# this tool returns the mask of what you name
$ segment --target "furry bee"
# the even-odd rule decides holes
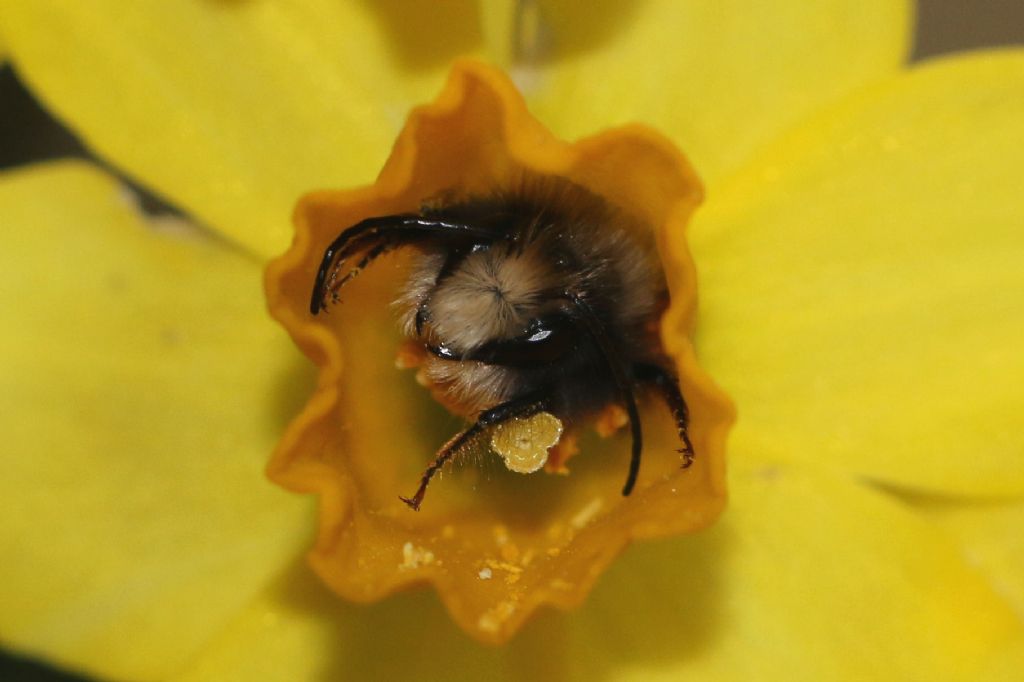
[[[310,310],[314,316],[339,299],[341,289],[379,256],[407,245],[417,249],[410,276],[397,300],[402,331],[424,350],[426,377],[443,388],[449,408],[470,418],[473,423],[445,444],[426,468],[414,495],[400,499],[417,511],[433,475],[477,437],[510,420],[548,412],[571,424],[587,421],[612,404],[625,408],[632,439],[631,459],[622,495],[630,495],[637,479],[642,451],[642,427],[636,400],[640,391],[657,391],[672,412],[681,442],[682,466],[687,468],[695,457],[688,433],[688,409],[670,362],[662,351],[656,327],[668,300],[667,286],[649,231],[633,227],[629,217],[586,189],[561,178],[533,177],[490,195],[425,205],[420,212],[369,218],[345,230],[325,249],[312,290]]]

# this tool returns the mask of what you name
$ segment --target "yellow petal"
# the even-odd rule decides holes
[[[1024,619],[1024,531],[1024,502],[980,504],[958,504],[950,502],[935,502],[921,506],[921,511],[932,520],[945,529],[961,544],[964,553],[972,563],[988,576],[995,589],[1015,607]]]
[[[898,69],[907,52],[912,28],[912,6],[903,0],[750,2],[746,0],[716,0],[712,2],[681,2],[677,0],[648,0],[644,2],[540,0],[536,11],[522,18],[524,24],[535,14],[538,26],[522,28],[523,40],[536,40],[534,68],[529,70],[529,46],[522,48],[517,80],[526,87],[533,111],[561,137],[574,138],[616,124],[638,120],[668,133],[693,162],[700,176],[713,188],[724,175],[737,168],[751,153],[823,106]]]
[[[1021,501],[983,504],[968,504],[938,499],[915,500],[914,507],[921,513],[949,533],[960,546],[963,554],[972,565],[987,578],[992,587],[1015,609],[1019,617],[1024,621],[1024,540],[1020,531],[1024,526],[1024,505]],[[1024,669],[1024,636],[1021,636],[1006,649],[995,656],[987,670],[977,678],[993,682],[1001,681],[1016,682],[1020,677],[1020,671]]]
[[[616,664],[629,670],[620,679],[655,680],[699,679],[752,680],[981,679],[973,675],[1022,630],[1012,608],[995,593],[944,534],[889,497],[803,467],[774,464],[754,465],[750,456],[738,450],[730,483],[731,503],[721,523],[695,541],[643,547],[615,568],[603,588],[595,592],[592,608],[609,615],[604,623],[588,621],[589,651],[596,669]]]
[[[103,676],[142,680],[163,677],[179,667],[307,543],[308,509],[264,480],[262,468],[279,428],[308,382],[289,341],[265,319],[258,266],[195,230],[147,225],[117,182],[87,166],[69,163],[32,168],[0,178],[0,213],[3,217],[0,334],[0,432],[4,437],[0,492],[5,511],[0,526],[0,628],[3,644]]]
[[[315,187],[361,184],[373,180],[411,103],[431,95],[441,85],[450,57],[473,50],[479,42],[479,22],[474,11],[463,11],[461,3],[345,2],[322,0],[301,3],[190,1],[183,2],[98,0],[76,3],[41,1],[0,3],[0,19],[15,66],[39,96],[93,148],[141,182],[216,229],[264,255],[279,252],[291,240],[290,214],[297,197]]]
[[[304,567],[297,566],[251,605],[208,647],[176,682],[216,682],[222,680],[251,680],[261,682],[293,682],[297,680],[444,680],[449,682],[508,679],[509,675],[503,673],[522,650],[520,643],[525,638],[535,639],[528,632],[504,647],[484,647],[466,637],[452,622],[434,597],[426,592],[404,593],[373,607],[357,606],[341,601]]]
[[[573,614],[543,613],[506,647],[495,649],[474,646],[451,625],[436,602],[420,594],[398,596],[379,606],[361,608],[338,604],[298,568],[274,590],[252,605],[201,658],[187,681],[228,679],[377,679],[458,680],[462,679],[645,680],[701,679],[743,682],[748,680],[983,679],[972,674],[991,665],[1021,628],[1012,611],[967,564],[948,537],[888,497],[839,479],[816,475],[789,466],[742,467],[731,479],[732,505],[719,525],[701,535],[636,547],[609,573],[583,608]]]
[[[1005,650],[996,655],[983,673],[979,675],[977,679],[987,682],[1019,682],[1022,670],[1024,670],[1024,637],[1021,637]]]
[[[698,343],[702,360],[738,400],[740,420],[735,437],[755,451],[799,456],[902,486],[969,495],[1024,492],[1024,454],[1020,426],[1024,403],[1024,267],[1024,206],[1019,169],[1024,165],[1024,52],[995,52],[925,65],[876,89],[787,138],[726,187],[721,187],[696,216],[691,235],[703,293]]]

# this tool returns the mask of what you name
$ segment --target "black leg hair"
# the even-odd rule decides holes
[[[496,238],[495,232],[465,224],[425,218],[411,214],[369,218],[343,231],[325,250],[317,274],[310,304],[310,312],[315,315],[325,306],[326,291],[325,287],[329,274],[354,252],[360,250],[366,243],[381,238],[393,240],[396,246],[426,238],[439,238],[475,241],[479,243],[488,243]]]
[[[513,399],[481,413],[475,423],[449,440],[437,453],[422,475],[419,487],[414,495],[409,498],[400,496],[401,500],[414,510],[418,511],[430,482],[435,473],[454,456],[458,454],[463,447],[487,428],[517,417],[530,416],[547,408],[548,400],[546,391],[532,393]]]
[[[602,354],[606,364],[612,375],[628,415],[631,429],[632,447],[628,475],[622,491],[623,496],[630,495],[635,485],[639,471],[642,448],[642,429],[634,391],[634,383],[630,368],[624,366],[612,342],[600,320],[586,301],[574,292],[566,292],[566,298],[572,305],[570,315],[582,323],[585,329],[595,341]]]
[[[695,455],[688,431],[689,423],[689,410],[678,384],[678,380],[673,372],[657,365],[643,363],[634,366],[634,374],[640,382],[652,384],[658,388],[662,397],[672,413],[676,423],[678,434],[685,446],[677,451],[683,455],[683,461],[682,468],[688,468],[693,462]]]

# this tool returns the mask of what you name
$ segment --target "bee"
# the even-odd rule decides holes
[[[631,494],[640,468],[643,437],[637,401],[642,392],[656,391],[671,410],[681,442],[682,467],[689,467],[695,456],[688,432],[688,408],[670,361],[661,347],[657,324],[668,303],[668,290],[653,239],[634,219],[583,187],[558,177],[528,177],[508,188],[481,196],[428,202],[418,212],[371,217],[343,230],[325,250],[312,289],[310,312],[316,315],[338,301],[342,288],[381,255],[406,246],[416,250],[408,279],[397,298],[401,329],[409,340],[422,348],[425,372],[431,383],[443,389],[446,407],[469,418],[471,424],[441,447],[423,473],[416,493],[401,500],[418,511],[433,475],[479,437],[512,420],[529,418],[546,411],[571,425],[586,422],[614,404],[625,409],[633,445],[623,495]]]

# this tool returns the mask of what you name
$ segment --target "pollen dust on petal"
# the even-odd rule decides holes
[[[570,525],[576,530],[581,530],[592,522],[599,514],[603,506],[603,499],[599,497],[595,497],[575,514],[570,520]]]
[[[537,552],[530,550],[524,553],[520,551],[519,547],[513,542],[508,528],[500,523],[492,527],[492,533],[497,550],[497,557],[484,559],[481,572],[486,571],[489,578],[480,577],[487,580],[497,572],[504,574],[506,584],[511,586],[519,581],[524,570],[534,558]]]
[[[521,552],[518,546],[513,542],[508,528],[500,523],[491,528],[498,557],[485,559],[478,573],[480,580],[489,580],[498,575],[502,575],[510,591],[507,597],[482,613],[477,622],[478,630],[491,634],[499,632],[504,623],[516,612],[520,595],[516,586],[527,567],[535,555],[534,551]]]
[[[412,542],[406,542],[402,548],[402,561],[399,565],[399,570],[414,570],[423,566],[438,565],[441,563],[435,557],[433,552],[425,548],[414,545]]]
[[[524,577],[538,556],[542,557],[542,563],[561,554],[560,544],[567,543],[578,532],[594,521],[604,508],[604,500],[600,497],[595,497],[578,510],[565,524],[557,523],[548,528],[547,539],[556,544],[545,550],[529,548],[524,551],[515,543],[507,525],[497,524],[491,528],[495,547],[495,556],[485,559],[478,564],[477,577],[481,580],[490,580],[501,577],[508,588],[505,598],[483,612],[478,618],[477,626],[483,633],[496,634],[516,612],[522,596]],[[576,588],[574,584],[562,578],[554,578],[547,583],[550,589],[563,592],[570,592]]]
[[[509,600],[503,600],[493,607],[484,612],[478,620],[477,625],[481,631],[489,633],[497,633],[501,627],[515,612],[517,608],[516,602]]]

